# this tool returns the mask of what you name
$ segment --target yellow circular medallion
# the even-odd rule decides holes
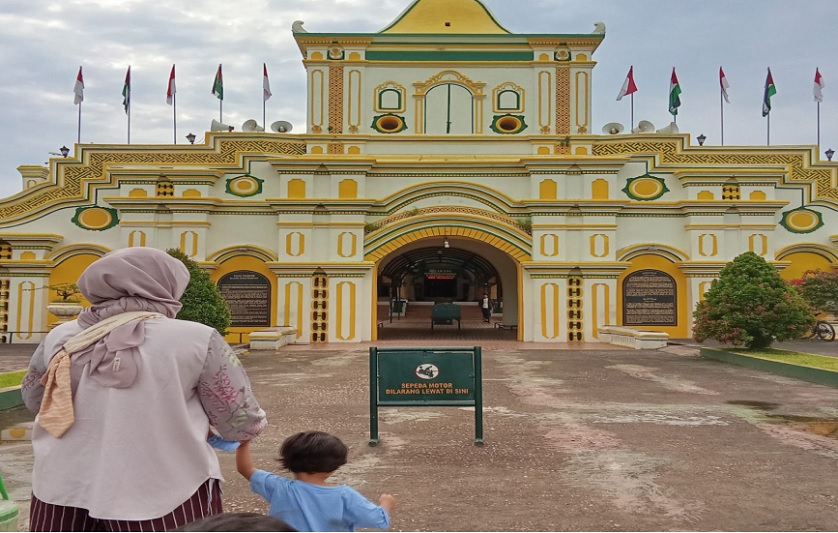
[[[98,207],[92,207],[79,213],[78,218],[79,225],[87,229],[96,230],[104,229],[112,225],[114,221],[113,216],[108,210]]]

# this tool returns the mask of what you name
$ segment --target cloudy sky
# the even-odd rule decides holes
[[[27,0],[0,0],[0,67],[5,81],[0,86],[0,198],[21,191],[18,165],[43,164],[64,144],[72,149],[77,137],[78,107],[73,104],[73,85],[80,65],[84,67],[85,86],[81,137],[82,143],[126,143],[127,125],[121,95],[126,69],[131,64],[133,77],[131,143],[173,143],[172,108],[164,101],[171,64],[177,64],[177,143],[186,143],[184,136],[191,131],[201,140],[212,119],[218,117],[218,100],[209,92],[219,62],[224,64],[224,122],[239,128],[246,119],[262,117],[261,64],[267,63],[273,96],[267,103],[267,123],[284,119],[295,125],[295,132],[305,132],[305,73],[290,28],[293,21],[302,19],[308,32],[379,32],[412,2],[407,0]],[[483,0],[499,21],[513,33],[590,33],[596,20],[606,22],[607,36],[595,55],[593,117],[596,130],[608,122],[630,123],[630,100],[615,100],[631,64],[639,90],[635,95],[635,122],[647,119],[660,128],[668,123],[668,93],[671,68],[676,67],[683,92],[678,124],[682,132],[707,135],[707,145],[720,143],[718,68],[722,65],[730,83],[730,104],[725,107],[725,145],[765,145],[767,123],[760,113],[767,67],[771,67],[778,93],[772,98],[771,144],[813,145],[817,142],[816,109],[812,91],[815,68],[819,67],[827,85],[821,107],[821,149],[838,146],[838,33],[833,29],[838,16],[838,2],[831,0],[701,0]]]

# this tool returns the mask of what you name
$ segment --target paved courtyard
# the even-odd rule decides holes
[[[257,395],[269,415],[269,430],[253,444],[257,466],[276,470],[275,456],[283,438],[298,430],[319,429],[338,434],[351,447],[350,462],[337,473],[334,480],[350,484],[374,500],[383,491],[394,493],[400,501],[392,520],[394,530],[448,531],[721,530],[836,530],[838,526],[838,390],[701,358],[693,345],[674,346],[654,351],[637,351],[590,344],[579,347],[527,345],[496,338],[483,343],[485,447],[474,446],[474,414],[471,408],[443,407],[380,408],[380,446],[369,447],[368,346],[288,346],[276,352],[252,352],[241,355]],[[0,469],[13,496],[25,510],[30,489],[31,444],[0,444]],[[219,452],[227,480],[224,489],[226,510],[266,511],[266,506],[235,472],[233,455]],[[30,415],[20,410],[0,412],[0,426]]]

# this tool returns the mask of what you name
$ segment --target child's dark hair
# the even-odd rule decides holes
[[[280,449],[280,462],[288,470],[292,472],[316,473],[331,472],[336,470],[347,462],[348,448],[340,439],[333,435],[320,431],[309,431],[295,434],[287,438],[283,443]]]
[[[271,531],[278,532],[291,532],[298,531],[280,519],[270,516],[247,512],[215,514],[177,528],[171,531],[192,532],[265,532]]]

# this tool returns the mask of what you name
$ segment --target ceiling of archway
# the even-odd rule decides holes
[[[498,272],[492,264],[481,256],[472,252],[452,247],[446,248],[439,246],[419,248],[404,252],[396,252],[394,258],[380,271],[380,275],[395,279],[402,279],[406,274],[420,275],[431,270],[446,270],[461,273],[469,272],[478,280],[486,281],[494,277],[498,279]]]

